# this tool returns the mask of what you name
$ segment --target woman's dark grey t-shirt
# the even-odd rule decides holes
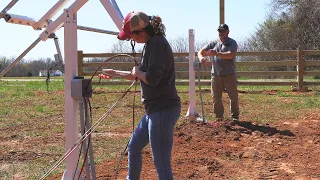
[[[180,97],[178,96],[175,84],[175,72],[174,59],[171,47],[165,37],[158,35],[153,35],[145,45],[140,66],[140,70],[146,73],[146,80],[148,84],[140,80],[141,88],[141,95],[142,101],[145,106],[146,113],[149,114],[160,111],[168,110],[175,107],[181,107],[180,101]]]

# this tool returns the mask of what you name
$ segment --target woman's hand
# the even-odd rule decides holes
[[[115,70],[111,69],[102,69],[103,73],[104,74],[99,74],[99,78],[106,79],[110,79],[114,76],[116,76],[116,74]]]
[[[103,73],[110,76],[116,76],[116,71],[113,69],[102,69]]]
[[[98,77],[102,79],[111,79],[112,77],[112,76],[104,74],[99,74]]]

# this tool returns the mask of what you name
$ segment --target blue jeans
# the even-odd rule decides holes
[[[180,112],[181,108],[179,107],[167,111],[155,112],[149,115],[144,115],[140,121],[137,127],[133,133],[128,146],[128,173],[127,180],[139,180],[141,172],[142,166],[142,150],[149,142],[152,150],[154,164],[156,168],[158,175],[158,180],[173,180],[173,177],[171,165],[171,155],[173,143],[174,127],[176,123],[180,116]]]

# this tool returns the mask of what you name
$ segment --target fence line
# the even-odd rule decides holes
[[[320,56],[320,50],[303,50],[301,46],[296,49],[298,50],[263,51],[249,52],[237,52],[236,57],[244,57],[281,56],[293,56],[297,60],[288,59],[277,61],[236,61],[237,71],[237,75],[240,77],[248,77],[248,80],[237,80],[240,85],[268,85],[297,86],[301,92],[307,85],[320,85],[320,81],[306,81],[305,76],[320,76],[320,70],[306,71],[305,67],[316,66],[320,66],[320,60],[305,60],[305,56]],[[78,76],[92,76],[94,71],[86,71],[85,68],[98,68],[101,64],[101,62],[84,62],[84,58],[107,58],[116,55],[116,53],[83,53],[83,51],[78,51]],[[188,70],[189,62],[175,62],[177,80],[176,85],[188,85],[187,79],[189,74]],[[243,68],[258,67],[279,67],[281,66],[289,66],[297,70],[285,71],[257,71],[251,70],[249,71],[239,70],[242,66]],[[108,62],[103,68],[125,69],[130,70],[134,66],[133,62]],[[202,70],[200,73],[203,85],[210,85],[210,70],[206,71]],[[124,84],[129,85],[131,81],[119,81],[115,80],[113,81],[106,81],[102,84],[116,85],[120,85]],[[174,53],[174,58],[183,58],[188,59],[189,53],[185,52],[186,53]],[[141,57],[141,53],[137,53],[134,57]],[[294,79],[286,79],[286,77],[297,77]],[[121,53],[124,54],[135,55],[131,53]],[[278,78],[270,79],[271,76]],[[183,76],[185,80],[179,79]],[[266,77],[258,79],[255,77]],[[207,64],[211,66],[210,62]],[[100,69],[99,73],[101,73]]]

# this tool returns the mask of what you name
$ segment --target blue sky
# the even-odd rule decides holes
[[[116,0],[117,3],[124,17],[129,12],[133,10],[138,10],[143,11],[150,15],[159,15],[162,19],[167,29],[167,39],[173,39],[176,37],[188,37],[188,29],[195,29],[195,37],[196,41],[200,41],[216,39],[218,34],[216,30],[219,24],[219,0],[200,0],[196,1],[180,0],[163,0],[159,1],[149,0]],[[272,0],[225,0],[225,22],[230,26],[230,32],[229,36],[239,41],[254,33],[259,23],[261,23],[266,19],[268,11],[268,5]],[[4,19],[0,19],[0,56],[11,57],[16,58],[37,39],[43,30],[36,31],[30,26],[19,25],[6,23]],[[119,31],[99,0],[89,0],[78,12],[78,25],[86,26],[114,31]],[[82,50],[86,53],[99,53],[108,52],[111,46],[118,42],[116,36],[82,31],[78,30],[78,49]],[[25,16],[38,20],[59,0],[21,0],[7,13]],[[56,53],[54,42],[51,38],[46,41],[42,41],[26,55],[24,59],[29,60],[43,58],[53,58]],[[63,44],[64,40],[63,27],[55,33],[58,36],[62,53],[64,48]],[[8,4],[11,0],[0,0],[0,11]],[[75,0],[70,0],[64,8],[69,7]],[[54,20],[64,11],[62,10],[51,20]]]

